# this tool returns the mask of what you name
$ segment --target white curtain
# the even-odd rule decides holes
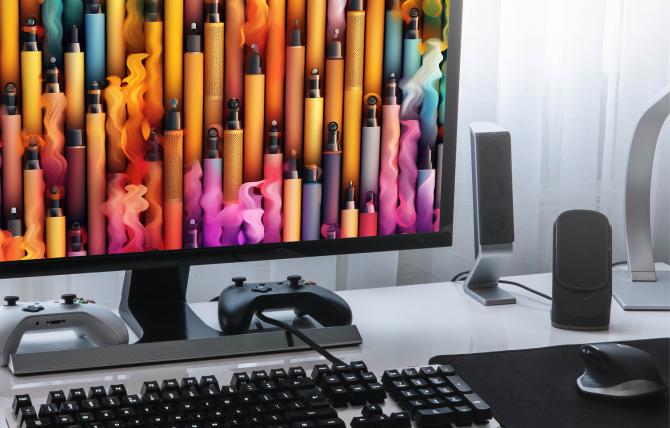
[[[347,289],[398,285],[446,280],[457,271],[468,269],[473,263],[472,208],[468,123],[475,121],[494,121],[509,129],[513,138],[513,152],[516,231],[515,253],[507,269],[508,275],[550,271],[552,226],[557,215],[566,209],[581,208],[598,210],[608,215],[614,231],[614,259],[623,260],[626,256],[623,226],[623,189],[625,165],[631,133],[644,103],[670,82],[670,0],[464,0],[464,13],[458,151],[456,175],[455,234],[452,248],[256,263],[193,267],[188,297],[195,301],[209,299],[228,283],[231,276],[244,274],[251,280],[280,279],[291,273],[300,273],[330,288]],[[120,273],[0,281],[0,293],[18,293],[28,299],[52,298],[69,289],[113,305],[120,294]],[[670,261],[670,126],[667,122],[657,151],[653,192],[653,235],[656,261]]]

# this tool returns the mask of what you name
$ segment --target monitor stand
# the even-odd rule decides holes
[[[124,320],[132,330],[140,339],[138,343],[147,343],[220,337],[221,333],[205,324],[195,313],[186,302],[186,292],[190,266],[170,266],[161,268],[137,269],[125,273],[123,289],[119,312]]]
[[[282,330],[269,330],[263,329],[245,334],[233,335],[224,335],[201,320],[186,302],[186,295],[189,266],[162,266],[155,268],[133,270],[126,273],[119,312],[130,328],[140,339],[134,344],[44,352],[14,354],[10,355],[9,368],[16,375],[21,375],[91,369],[103,369],[114,367],[164,363],[193,360],[300,351],[310,349],[303,341]],[[342,326],[305,328],[300,330],[320,346],[328,348],[360,345],[363,339],[355,325]],[[224,288],[222,283],[215,288]]]

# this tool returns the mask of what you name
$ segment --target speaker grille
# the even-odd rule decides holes
[[[476,195],[478,206],[478,217],[479,240],[481,245],[513,243],[514,237],[513,199],[512,179],[511,142],[509,134],[505,132],[489,133],[479,135],[475,144],[475,151]]]
[[[243,182],[243,144],[244,136],[242,132],[236,132],[225,136],[223,147],[224,169],[223,173],[224,181],[223,198],[224,202],[229,202],[236,201],[239,196],[239,189]]]
[[[164,138],[164,155],[165,197],[166,201],[181,201],[183,192],[183,163],[182,159],[183,145],[183,140],[182,136],[174,135],[166,135]]]

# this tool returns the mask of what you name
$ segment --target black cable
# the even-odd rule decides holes
[[[551,301],[552,299],[550,296],[539,291],[533,289],[525,285],[521,284],[517,282],[504,280],[500,280],[497,282],[501,283],[517,286],[546,299]],[[470,272],[462,272],[452,278],[452,282],[455,282],[464,280]]]
[[[502,283],[517,286],[526,290],[530,292],[546,299],[550,301],[552,300],[552,297],[539,291],[533,289],[529,287],[519,283],[512,281],[502,280],[497,281],[500,283]]]
[[[453,278],[452,276],[451,282],[455,282],[459,280],[461,276],[466,275],[470,273],[470,271],[466,271],[456,274]]]
[[[614,263],[613,262],[612,267],[623,265],[627,265],[629,263],[626,261],[619,261]]]
[[[271,318],[270,318],[258,311],[255,315],[259,319],[264,322],[280,328],[296,336],[315,351],[334,364],[340,364],[347,365],[343,361],[336,357],[328,351],[299,330],[281,321]]]

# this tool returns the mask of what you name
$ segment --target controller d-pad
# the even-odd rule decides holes
[[[262,293],[266,293],[272,290],[272,288],[264,285],[259,285],[253,288],[252,289],[253,292]]]
[[[22,311],[34,313],[44,310],[44,307],[40,305],[30,305],[23,308]]]

